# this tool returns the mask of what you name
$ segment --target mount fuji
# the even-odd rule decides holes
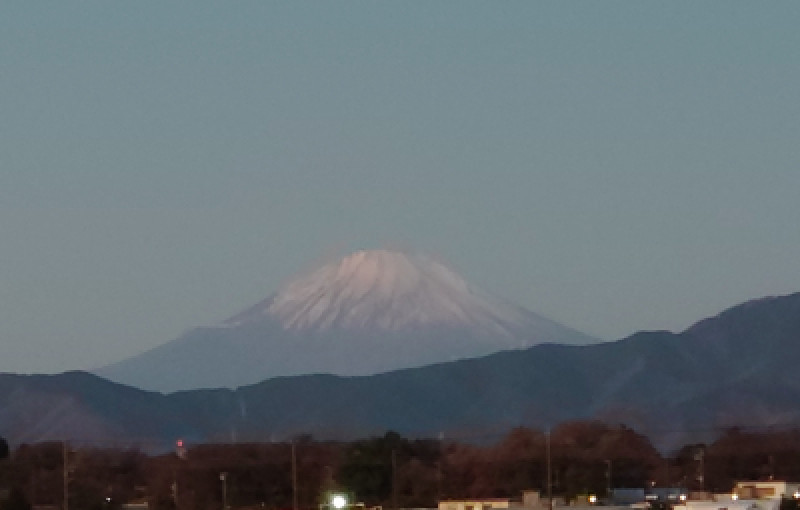
[[[275,377],[320,373],[343,375],[367,375],[459,359],[479,357],[500,351],[520,349],[543,343],[580,345],[594,343],[598,340],[490,295],[474,287],[447,266],[429,256],[384,250],[356,252],[340,260],[325,264],[291,281],[274,295],[217,325],[193,329],[177,339],[139,355],[99,369],[95,373],[111,380],[145,389],[166,392],[203,388],[238,387]]]

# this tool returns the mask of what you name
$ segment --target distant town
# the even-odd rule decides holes
[[[383,436],[347,442],[316,440],[309,436],[296,436],[292,441],[263,443],[192,444],[178,437],[171,452],[152,452],[115,444],[57,441],[12,446],[0,439],[0,510],[107,510],[116,509],[247,510],[251,509],[344,510],[368,508],[462,510],[585,508],[599,506],[611,509],[640,508],[687,510],[796,510],[800,490],[800,430],[756,431],[730,428],[710,444],[686,444],[666,454],[657,451],[646,437],[623,425],[614,426],[594,421],[576,421],[559,425],[550,431],[518,428],[501,437],[410,439],[389,431]]]

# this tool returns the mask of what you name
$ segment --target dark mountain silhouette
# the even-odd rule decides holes
[[[583,346],[546,344],[487,356],[370,376],[351,377],[316,375],[276,378],[234,390],[195,390],[163,395],[122,386],[85,373],[70,373],[54,376],[0,375],[0,434],[14,443],[63,438],[137,442],[168,447],[177,436],[192,441],[240,441],[282,439],[304,432],[327,438],[351,438],[395,430],[405,435],[461,437],[474,440],[503,433],[515,425],[550,426],[566,420],[589,418],[626,424],[652,437],[661,447],[708,438],[726,426],[800,426],[800,373],[796,365],[800,351],[800,294],[751,301],[700,322],[682,333],[642,332],[615,342]]]

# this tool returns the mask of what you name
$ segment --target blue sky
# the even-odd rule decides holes
[[[396,246],[438,255],[479,286],[568,325],[609,340],[643,329],[680,329],[738,302],[765,295],[800,291],[800,167],[800,5],[796,2],[234,2],[6,2],[0,10],[0,371],[51,372],[100,366],[168,341],[189,327],[217,322],[265,297],[322,256],[365,248]]]

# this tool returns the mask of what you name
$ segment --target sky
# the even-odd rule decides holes
[[[0,372],[49,373],[98,367],[161,345],[193,327],[216,323],[259,301],[322,258],[362,249],[396,247],[436,255],[479,287],[584,332],[612,341],[640,330],[681,330],[736,303],[759,297],[800,291],[800,2],[468,2],[440,2],[4,2],[0,10]]]

